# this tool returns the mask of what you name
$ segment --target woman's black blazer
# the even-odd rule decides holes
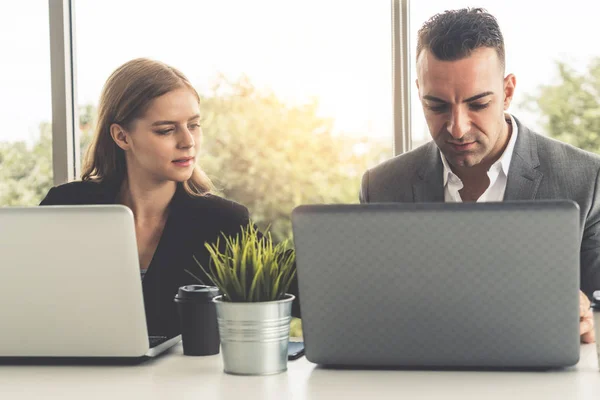
[[[179,184],[176,192],[169,206],[169,215],[156,250],[142,283],[146,316],[149,334],[173,336],[179,333],[180,329],[176,305],[173,301],[179,287],[190,284],[199,284],[184,269],[190,270],[207,284],[211,283],[194,261],[193,256],[207,269],[210,256],[205,247],[206,242],[214,243],[221,234],[234,235],[240,232],[241,227],[249,224],[249,214],[247,208],[235,202],[211,194],[201,197],[190,197]],[[114,184],[78,181],[69,183],[52,188],[40,205],[73,205],[96,204],[115,204],[120,184]],[[294,314],[299,314],[298,305],[294,304]],[[291,291],[297,293],[297,281]]]

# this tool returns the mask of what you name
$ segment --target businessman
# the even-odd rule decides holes
[[[513,74],[505,74],[505,53],[503,37],[495,18],[483,9],[462,9],[445,12],[434,16],[419,29],[417,47],[417,86],[425,117],[433,141],[414,150],[391,159],[369,170],[363,175],[360,196],[361,202],[450,202],[549,199],[569,199],[578,202],[581,212],[582,241],[580,255],[581,263],[580,324],[581,342],[594,342],[593,322],[589,299],[594,291],[600,288],[600,157],[535,133],[507,112],[515,91],[516,79]]]

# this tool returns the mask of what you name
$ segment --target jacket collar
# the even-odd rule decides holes
[[[535,198],[543,176],[539,168],[540,164],[538,154],[536,135],[520,122],[517,118],[513,116],[518,128],[518,133],[513,154],[510,164],[504,200],[530,200]],[[422,162],[413,181],[413,202],[444,202],[443,166],[439,150],[434,141],[425,144],[425,154]]]
[[[434,141],[425,144],[425,153],[423,161],[417,171],[417,175],[413,182],[413,202],[444,202],[443,173],[443,165],[439,154],[439,150]]]
[[[122,179],[104,180],[97,183],[97,196],[100,204],[117,204],[117,197],[122,183]],[[194,200],[191,196],[187,194],[182,184],[177,184],[177,188],[168,206],[174,209],[187,208],[191,206]]]
[[[540,164],[538,154],[536,134],[531,131],[516,118],[514,118],[518,126],[519,132],[510,166],[505,193],[504,200],[531,200],[535,198],[541,182],[543,174],[539,169]]]

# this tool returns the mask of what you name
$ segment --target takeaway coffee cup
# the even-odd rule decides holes
[[[195,356],[214,355],[219,353],[220,342],[218,328],[215,304],[212,302],[213,298],[220,294],[218,288],[204,285],[188,285],[180,287],[174,300],[177,304],[179,314],[183,348],[184,355]]]

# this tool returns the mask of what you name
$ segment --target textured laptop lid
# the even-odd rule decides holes
[[[579,358],[578,310],[580,230],[578,206],[571,202],[451,204],[392,204],[301,206],[293,212],[293,227],[297,258],[300,295],[307,359],[320,364],[394,366],[466,366],[515,367],[573,365]]]

